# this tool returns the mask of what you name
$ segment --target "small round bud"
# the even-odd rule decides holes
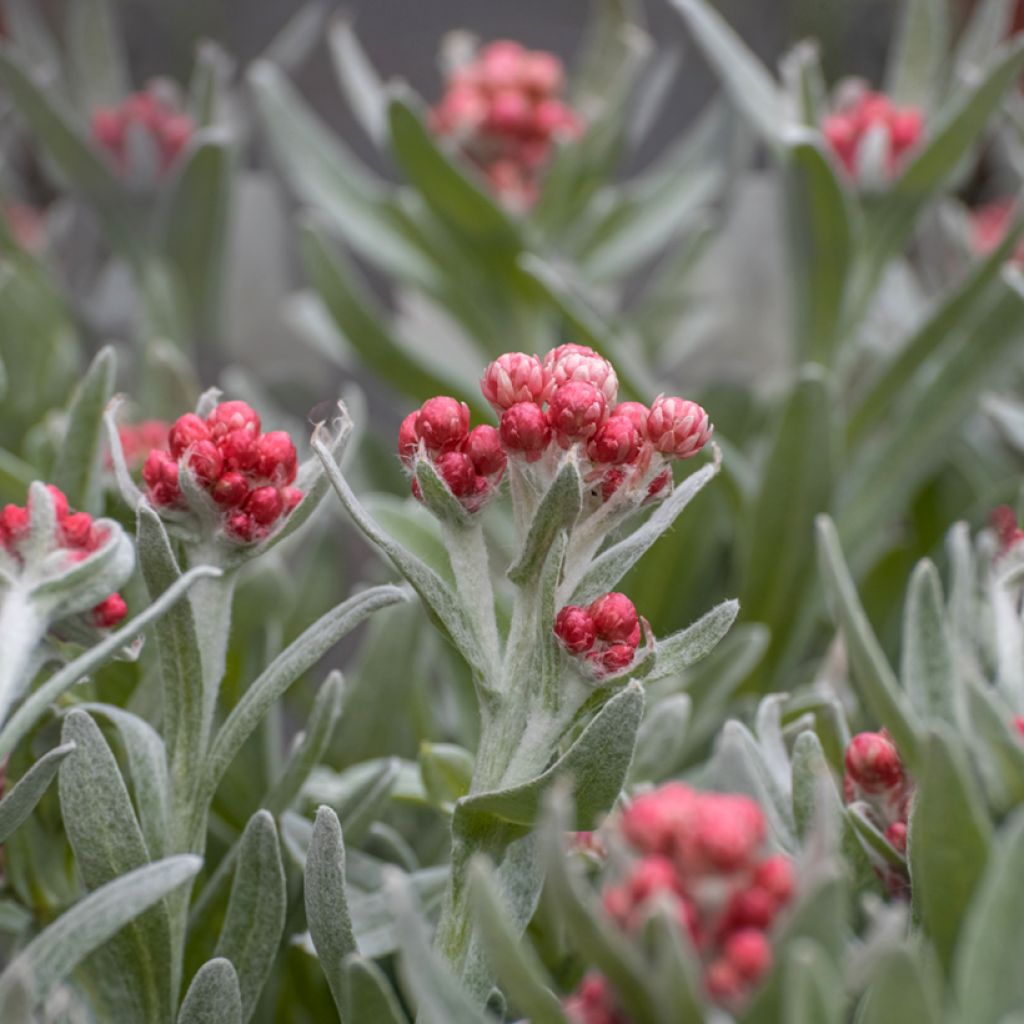
[[[699,824],[692,838],[694,848],[687,852],[714,868],[723,871],[733,871],[747,864],[765,839],[765,818],[758,804],[748,797],[736,794],[707,794],[702,797],[699,807]]]
[[[724,957],[710,963],[705,972],[705,986],[712,999],[722,1002],[733,1002],[743,994],[744,988],[743,980],[734,966]]]
[[[502,442],[507,452],[525,454],[528,460],[539,457],[548,446],[551,439],[551,430],[546,416],[540,406],[532,402],[520,402],[509,408],[502,416],[499,431]]]
[[[211,491],[212,497],[217,503],[226,507],[237,507],[243,504],[247,497],[249,492],[248,484],[244,475],[238,471],[228,470],[214,484]]]
[[[234,431],[244,430],[254,438],[260,433],[261,425],[260,417],[248,404],[242,401],[233,400],[224,402],[215,407],[206,420],[213,440],[218,441]]]
[[[586,609],[578,606],[571,605],[562,608],[556,616],[554,630],[556,637],[570,654],[577,655],[585,653],[593,647],[597,634],[592,617]]]
[[[251,542],[257,533],[257,527],[252,517],[244,512],[236,512],[228,517],[225,523],[225,531],[232,537],[240,541]]]
[[[488,365],[481,379],[480,385],[483,396],[498,412],[502,412],[519,402],[546,402],[550,389],[550,378],[537,356],[518,352],[504,354]]]
[[[398,453],[403,462],[410,466],[417,454],[419,445],[419,434],[417,426],[419,411],[415,411],[408,414],[403,420],[400,426],[398,436]]]
[[[543,362],[544,368],[549,372],[552,387],[556,389],[571,382],[588,383],[601,392],[607,405],[615,404],[618,388],[618,381],[615,371],[610,362],[588,347],[570,343],[559,346],[547,353]]]
[[[611,592],[599,598],[591,604],[588,610],[593,620],[597,635],[601,640],[613,643],[629,643],[635,631],[639,630],[639,618],[633,602],[624,594],[617,592]]]
[[[94,623],[98,628],[104,629],[116,626],[127,615],[127,605],[119,593],[113,593],[93,608],[92,615]]]
[[[483,476],[490,476],[504,472],[507,461],[507,456],[502,446],[498,429],[488,425],[479,425],[470,431],[464,446],[465,453],[471,460],[477,473]]]
[[[0,542],[5,547],[15,544],[29,531],[29,514],[27,508],[20,507],[12,504],[7,504],[0,515]]]
[[[907,848],[907,841],[908,829],[906,823],[898,821],[889,825],[884,834],[886,839],[893,848],[899,853],[904,854]]]
[[[195,441],[188,450],[187,461],[188,467],[200,482],[206,485],[211,485],[219,478],[224,467],[224,460],[218,447],[211,441]]]
[[[791,899],[794,889],[792,863],[789,858],[781,854],[777,854],[767,858],[760,862],[754,873],[754,881],[757,886],[769,893],[779,905],[783,905]]]
[[[712,429],[707,414],[698,404],[681,398],[663,396],[655,400],[650,409],[647,426],[648,435],[656,450],[664,454],[680,458],[688,458],[698,453],[711,437]]]
[[[588,657],[592,662],[599,666],[603,674],[614,674],[624,670],[632,663],[635,657],[635,647],[624,642],[607,647],[604,651],[594,652]]]
[[[280,492],[283,504],[283,511],[285,515],[290,514],[301,502],[304,496],[303,492],[296,486],[282,488]]]
[[[642,440],[647,439],[647,422],[649,414],[648,408],[640,402],[628,401],[617,404],[612,410],[611,417],[627,417],[636,428],[639,436]]]
[[[904,778],[902,766],[897,748],[886,736],[876,732],[863,732],[852,737],[845,754],[845,766],[854,784],[867,794],[878,794],[894,788],[902,784]]]
[[[443,479],[454,496],[460,498],[468,497],[474,493],[476,488],[477,473],[470,458],[462,452],[450,451],[438,457],[434,465],[438,473]]]
[[[734,933],[727,938],[724,944],[724,956],[746,982],[754,982],[761,978],[770,966],[772,957],[770,944],[763,932],[752,928],[745,928]]]
[[[587,451],[589,456],[593,461],[604,464],[615,465],[631,462],[638,456],[641,439],[636,427],[630,418],[613,415],[608,419],[589,443]]]
[[[434,454],[453,451],[460,447],[468,434],[469,426],[469,411],[467,406],[453,398],[445,396],[439,396],[426,400],[418,413],[417,426],[418,432],[428,451]]]
[[[607,405],[604,395],[594,385],[581,381],[572,381],[556,388],[549,401],[548,418],[555,436],[562,447],[567,447],[574,442],[584,442],[594,437],[607,418]]]
[[[255,523],[261,526],[269,526],[279,518],[283,510],[283,502],[279,491],[274,486],[264,486],[257,488],[250,493],[244,504],[244,512],[248,514]]]
[[[64,545],[72,548],[85,549],[89,547],[92,533],[92,518],[89,514],[82,512],[76,512],[65,517],[61,525],[61,538]]]
[[[203,441],[207,442],[211,440],[211,433],[206,423],[198,416],[192,413],[187,413],[178,418],[168,432],[168,442],[171,454],[176,458],[180,458],[189,447],[198,442]]]
[[[673,478],[671,469],[666,468],[652,480],[648,487],[647,494],[647,499],[655,499],[664,496],[671,487]]]
[[[179,485],[179,469],[177,461],[167,452],[153,449],[147,457],[142,470],[143,481],[148,485],[149,498],[156,506],[169,506],[177,503],[181,496]]]
[[[291,437],[285,431],[272,431],[260,436],[256,444],[258,455],[256,471],[259,476],[269,480],[277,486],[289,485],[294,482],[297,472],[297,453]]]
[[[768,889],[756,885],[738,891],[731,897],[724,916],[724,925],[729,928],[738,928],[747,927],[765,929],[772,924],[779,906],[778,902]]]
[[[230,469],[250,472],[255,471],[259,463],[260,457],[257,441],[257,435],[253,433],[247,428],[243,427],[228,432],[220,437],[218,444],[226,467]]]

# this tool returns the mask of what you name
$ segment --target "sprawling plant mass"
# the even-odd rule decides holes
[[[439,42],[441,80],[427,97],[381,78],[350,22],[316,3],[302,9],[247,67],[204,40],[187,81],[136,78],[112,0],[69,0],[46,6],[0,0],[0,1014],[2,1024],[499,1024],[840,1024],[1009,1024],[1024,1015],[1024,360],[1022,40],[1012,0],[903,0],[881,76],[829,80],[853,56],[801,42],[769,70],[706,0],[669,0],[679,40],[653,39],[635,3],[598,0],[577,58],[457,31]],[[659,156],[643,164],[661,104],[681,95],[676,52],[686,42],[721,82],[721,92]],[[322,121],[294,83],[323,43],[380,175]]]

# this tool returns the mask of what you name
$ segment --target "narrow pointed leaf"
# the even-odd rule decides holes
[[[195,975],[184,998],[176,1024],[242,1024],[243,1019],[238,977],[230,960],[223,958],[215,958],[205,963]]]
[[[28,817],[45,792],[60,766],[64,758],[74,750],[74,745],[69,743],[54,748],[37,760],[9,791],[0,802],[0,844],[6,842],[14,832]]]
[[[957,721],[959,677],[943,603],[941,582],[936,567],[926,560],[918,564],[912,576],[904,615],[901,678],[915,711],[925,720],[934,720],[951,723]]]

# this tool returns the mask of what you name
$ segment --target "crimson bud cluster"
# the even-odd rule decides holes
[[[126,170],[130,156],[128,141],[130,130],[142,130],[153,140],[160,158],[160,171],[165,172],[171,167],[187,144],[194,130],[192,118],[187,114],[173,107],[153,91],[141,91],[129,95],[119,105],[99,108],[93,112],[91,124],[94,140],[111,154],[120,170]]]
[[[155,449],[148,454],[142,472],[150,501],[159,508],[185,508],[185,499],[180,486],[180,467],[185,465],[222,513],[224,533],[238,542],[253,542],[268,536],[276,524],[296,507],[304,495],[293,485],[297,474],[297,450],[288,434],[281,431],[262,433],[259,415],[244,401],[226,401],[216,406],[205,420],[191,412],[178,418],[167,433],[167,450]]]
[[[93,517],[87,513],[72,511],[64,493],[54,485],[46,485],[52,498],[56,517],[54,544],[65,556],[69,565],[80,562],[104,546],[109,536],[109,531],[94,522]],[[26,553],[22,547],[29,538],[31,514],[31,495],[26,506],[6,505],[0,513],[0,546],[19,566],[24,566]],[[99,628],[112,628],[126,616],[127,606],[120,594],[115,592],[94,607],[91,614],[93,624]]]
[[[700,793],[679,782],[672,782],[636,798],[623,812],[617,822],[618,833],[638,856],[622,879],[604,888],[605,911],[629,934],[641,937],[644,921],[657,905],[672,907],[681,927],[687,932],[702,963],[704,987],[710,999],[733,1010],[742,1004],[772,965],[772,949],[768,931],[794,893],[792,862],[786,856],[764,854],[766,827],[763,813],[757,803],[743,795]],[[617,1009],[611,987],[601,975],[591,973],[565,1005],[574,1024],[626,1024],[627,1018]]]
[[[582,659],[588,671],[597,678],[620,672],[632,664],[642,636],[640,620],[633,602],[623,593],[611,592],[599,598],[586,608],[574,605],[565,606],[557,614],[554,625],[554,634],[568,653]]]
[[[898,171],[908,152],[915,147],[923,135],[924,123],[922,110],[915,106],[898,106],[886,95],[866,89],[858,89],[834,112],[824,119],[822,130],[826,140],[848,174],[856,180],[858,173],[861,148],[868,134],[882,133],[885,144],[885,164],[887,173],[892,176]]]

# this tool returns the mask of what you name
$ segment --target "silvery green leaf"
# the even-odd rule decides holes
[[[669,900],[656,899],[645,926],[645,936],[654,947],[653,977],[664,1019],[681,1024],[702,1024],[706,1019],[702,996],[703,990],[700,961],[689,936],[684,934],[677,907]]]
[[[345,962],[348,996],[346,1021],[372,1021],[381,1024],[406,1024],[406,1019],[386,977],[371,959],[351,955]]]
[[[195,61],[188,87],[188,108],[197,125],[204,127],[210,125],[217,119],[225,93],[235,70],[235,61],[216,43],[208,39],[199,41],[195,49]]]
[[[103,414],[113,392],[116,370],[116,358],[114,349],[108,345],[99,351],[74,391],[68,411],[65,437],[59,449],[51,479],[66,495],[71,507],[97,515],[101,510],[102,482],[104,447]]]
[[[178,855],[144,866],[114,879],[83,898],[37,936],[8,966],[0,977],[0,1012],[4,1012],[15,986],[22,984],[29,986],[35,1006],[41,1004],[61,981],[65,979],[78,964],[119,932],[129,923],[197,874],[202,865],[201,858],[190,855]]]
[[[507,573],[510,580],[520,586],[524,586],[539,575],[553,543],[560,532],[571,529],[582,507],[582,483],[576,458],[571,451],[565,459],[555,478],[541,499],[524,538],[521,550]]]
[[[863,845],[865,851],[874,861],[889,865],[901,871],[906,867],[905,857],[890,844],[883,832],[875,822],[875,818],[868,806],[860,801],[846,805],[844,812],[846,820]]]
[[[118,630],[112,633],[73,662],[58,671],[34,690],[13,715],[0,732],[0,757],[6,756],[33,727],[49,706],[80,680],[137,637],[148,624],[161,616],[181,598],[195,581],[204,577],[220,575],[220,570],[207,566],[199,566],[186,573],[154,602]]]
[[[160,662],[160,680],[163,706],[162,727],[170,764],[185,766],[191,772],[201,757],[205,741],[203,719],[203,678],[199,646],[191,601],[176,604],[160,621],[155,630]],[[161,519],[148,503],[138,505],[136,543],[140,567],[151,599],[155,600],[182,576]]]
[[[215,958],[206,962],[195,974],[183,1001],[176,1024],[242,1024],[243,1018],[238,976],[230,960],[223,958]]]
[[[890,49],[889,66],[887,70],[885,92],[897,103],[914,105],[926,111],[933,109],[936,104],[948,64],[947,54],[950,35],[949,10],[945,0],[904,0],[896,37]]]
[[[514,834],[524,834],[535,826],[545,796],[559,780],[572,779],[578,828],[592,828],[618,797],[632,758],[636,734],[642,716],[644,699],[642,686],[634,681],[608,700],[569,749],[551,768],[527,783],[500,790],[475,794],[464,798],[456,804],[453,831],[457,834],[492,829],[496,819]]]
[[[989,801],[997,812],[1005,813],[1024,802],[1024,753],[1019,734],[1013,724],[1013,712],[996,691],[986,682],[969,681],[967,687],[967,713],[974,741],[971,746],[972,754]]]
[[[635,753],[629,776],[632,783],[647,781],[660,782],[672,777],[680,767],[685,749],[686,733],[692,710],[692,701],[688,694],[672,694],[649,708],[638,732]]]
[[[916,712],[922,719],[955,722],[961,720],[963,699],[960,690],[961,679],[956,666],[951,631],[947,622],[940,578],[933,563],[925,559],[914,568],[904,611],[901,680]]]
[[[169,789],[165,746],[159,734],[145,720],[130,712],[109,704],[90,703],[80,705],[81,710],[104,717],[113,725],[124,749],[141,829],[151,858],[163,856],[166,852],[169,822]]]
[[[734,598],[721,603],[706,613],[694,623],[682,630],[658,641],[656,651],[656,662],[648,681],[676,675],[710,654],[730,629],[740,609],[740,604]]]
[[[846,1019],[845,1005],[846,999],[837,969],[821,946],[812,940],[799,938],[788,947],[783,972],[782,1018],[789,1024],[839,1024]]]
[[[87,113],[99,107],[118,103],[131,91],[127,62],[114,11],[115,5],[108,0],[84,0],[69,7],[66,38],[71,68],[74,74],[76,98]]]
[[[602,594],[611,591],[628,571],[633,567],[662,534],[669,530],[678,516],[697,493],[718,473],[720,466],[717,457],[714,462],[703,467],[685,479],[644,523],[622,540],[608,548],[595,559],[573,590],[572,603],[588,604]]]
[[[110,456],[118,491],[126,504],[134,511],[144,499],[143,493],[136,483],[127,465],[119,431],[117,413],[123,403],[122,396],[114,396],[108,404],[103,417],[106,430],[106,442]]]
[[[958,737],[947,727],[929,734],[923,768],[915,775],[916,793],[909,821],[908,849],[914,916],[922,924],[940,959],[947,968],[951,967],[964,919],[973,896],[980,884],[991,841],[991,825],[966,752]]]
[[[1001,397],[995,394],[985,395],[983,402],[984,410],[994,423],[1007,444],[1019,454],[1024,455],[1024,404]]]
[[[451,805],[469,792],[474,765],[474,757],[470,752],[454,744],[422,742],[418,759],[425,789],[433,801],[439,806]]]
[[[399,940],[399,972],[405,990],[415,1005],[422,1020],[447,1024],[487,1024],[494,1019],[475,1006],[446,965],[431,947],[425,923],[419,912],[411,886],[396,873],[387,882],[389,896],[394,908],[397,935]]]
[[[355,34],[350,20],[346,17],[336,19],[328,31],[328,42],[334,70],[356,119],[373,142],[379,146],[385,142],[387,126],[387,97],[384,86]]]
[[[914,1021],[923,1024],[942,1024],[941,993],[921,963],[921,956],[912,949],[898,947],[889,950],[880,963],[858,1009],[857,1018],[858,1024],[887,1024],[894,1020]]]
[[[954,53],[954,69],[959,80],[969,81],[975,77],[991,55],[1010,34],[1014,9],[1013,0],[980,0],[972,9],[968,22],[960,34]]]
[[[75,744],[76,749],[62,764],[58,780],[62,817],[80,875],[90,891],[150,862],[150,856],[121,774],[110,748],[92,718],[81,710],[69,711],[62,729],[62,742]],[[123,1012],[129,1007],[139,1020],[169,1021],[172,1002],[170,971],[172,962],[170,926],[166,908],[161,904],[140,915],[114,940],[97,952],[90,975]]]
[[[997,1024],[1024,1004],[1024,973],[1018,969],[1024,954],[1024,933],[1019,926],[1024,914],[1024,887],[1020,886],[1019,879],[1024,876],[1024,814],[1019,809],[1005,823],[995,841],[981,882],[963,922],[953,975],[958,1004],[969,1009],[972,1024]]]
[[[325,19],[330,6],[317,0],[312,0],[301,5],[289,18],[284,25],[272,38],[263,53],[265,59],[286,70],[296,71],[300,68],[323,35]]]
[[[673,4],[683,16],[709,64],[714,68],[731,100],[748,119],[755,130],[771,145],[777,141],[779,131],[785,124],[784,104],[778,88],[765,68],[735,32],[710,5],[701,0],[672,0]]]
[[[75,749],[73,744],[64,744],[52,749],[36,761],[26,773],[21,777],[0,802],[0,844],[4,843],[31,813],[45,792],[65,757]]]
[[[287,903],[286,885],[275,823],[268,811],[260,810],[250,818],[242,837],[235,876],[215,955],[226,957],[235,966],[241,995],[243,1024],[251,1018],[278,951],[284,926]]]
[[[818,516],[817,521],[818,555],[826,594],[832,606],[833,615],[842,629],[852,668],[870,710],[890,732],[903,760],[913,769],[917,759],[918,735],[912,714],[900,690],[894,673],[872,630],[859,599],[844,559],[834,524],[827,516]]]
[[[298,677],[315,663],[345,635],[376,610],[406,599],[406,593],[397,587],[385,585],[372,588],[357,594],[328,612],[307,629],[274,660],[248,688],[221,727],[211,745],[206,767],[205,790],[211,797],[225,771],[272,704],[276,702]]]
[[[567,1019],[553,990],[553,983],[528,943],[511,928],[499,885],[492,868],[484,860],[478,859],[471,864],[470,875],[471,898],[474,914],[488,961],[499,981],[510,995],[513,1005],[528,1016],[532,1024],[566,1024]]]
[[[347,994],[346,957],[358,952],[348,907],[345,871],[345,849],[340,821],[329,807],[324,806],[318,809],[305,864],[305,904],[308,927],[322,968],[326,976],[340,1014],[344,1015]]]
[[[398,947],[393,907],[382,887],[384,874],[393,868],[389,865],[354,850],[349,852],[348,863],[349,890],[348,895],[352,926],[359,949],[365,957],[378,959],[393,954]],[[408,874],[409,883],[414,887],[422,910],[429,919],[435,919],[441,908],[449,878],[449,866],[445,865],[415,871]]]

